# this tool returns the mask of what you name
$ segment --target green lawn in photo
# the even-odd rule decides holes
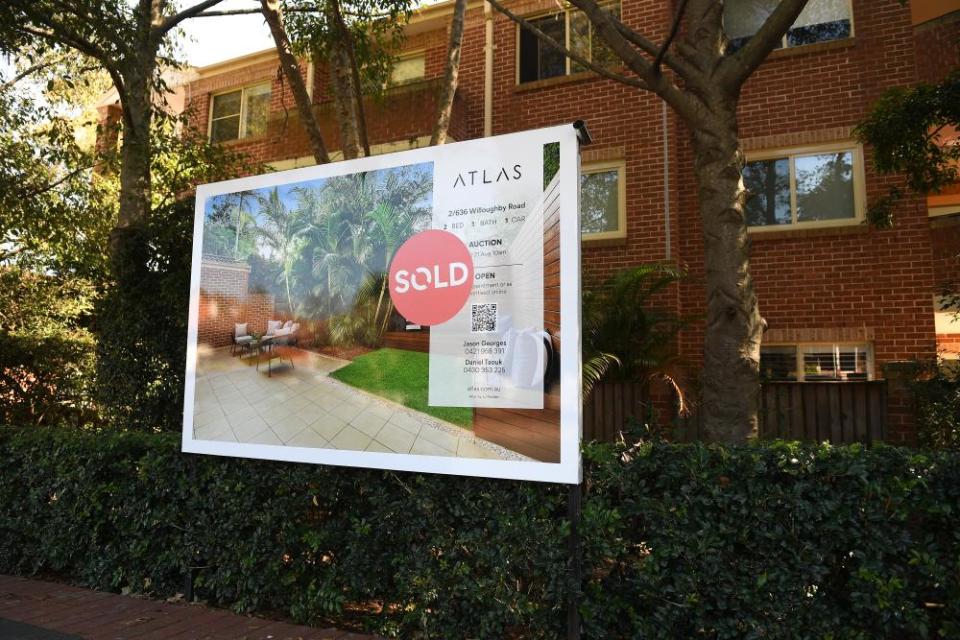
[[[388,348],[383,348],[357,357],[348,365],[329,374],[333,378],[350,385],[396,402],[410,408],[449,422],[468,428],[472,428],[473,414],[472,408],[452,407],[433,407],[428,405],[428,353]]]

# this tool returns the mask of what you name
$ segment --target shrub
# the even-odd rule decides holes
[[[0,422],[30,424],[82,424],[95,418],[90,381],[94,370],[94,339],[86,327],[96,295],[95,288],[89,281],[77,277],[52,275],[17,266],[0,266]]]
[[[184,572],[194,567],[197,597],[239,610],[284,611],[302,621],[350,624],[402,638],[555,638],[563,636],[564,601],[572,586],[567,571],[566,488],[554,485],[371,471],[180,454],[174,434],[4,429],[0,435],[0,572],[53,571],[85,585],[168,596],[182,589]],[[960,632],[960,458],[956,453],[775,444],[737,447],[648,443],[632,447],[608,445],[588,447],[582,520],[583,572],[581,611],[588,638],[902,638],[957,637]]]
[[[933,373],[912,385],[917,399],[917,423],[918,439],[922,446],[934,448],[947,448],[960,451],[960,369],[943,367],[930,367]]]

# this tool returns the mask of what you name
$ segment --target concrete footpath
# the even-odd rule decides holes
[[[374,640],[373,636],[345,632],[330,628],[322,629],[239,615],[223,610],[193,604],[169,603],[84,589],[57,583],[0,575],[0,640]]]

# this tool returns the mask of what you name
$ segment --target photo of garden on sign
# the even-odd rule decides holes
[[[574,127],[563,126],[202,185],[197,194],[182,450],[188,452],[365,467],[577,483],[580,475],[579,156]]]

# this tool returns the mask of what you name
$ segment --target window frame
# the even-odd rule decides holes
[[[797,381],[783,380],[767,380],[763,382],[833,382],[838,383],[859,382],[864,380],[831,379],[823,380],[807,380],[804,365],[804,354],[811,350],[832,347],[835,353],[844,348],[861,348],[866,352],[867,358],[866,372],[867,374],[866,381],[872,381],[876,380],[875,348],[872,342],[842,341],[815,341],[811,342],[774,342],[761,344],[761,349],[777,347],[792,347],[796,349],[796,365]]]
[[[845,0],[848,12],[850,25],[850,34],[845,38],[840,38],[832,40],[825,40],[812,43],[808,43],[800,45],[789,45],[789,30],[793,28],[793,24],[783,35],[781,39],[781,45],[778,49],[774,49],[773,52],[784,50],[793,50],[802,49],[803,47],[819,45],[829,42],[841,42],[845,40],[853,40],[856,36],[856,23],[854,13],[853,0]],[[724,33],[726,36],[726,30],[724,27]]]
[[[581,165],[580,174],[585,175],[613,170],[617,171],[618,210],[617,215],[618,224],[616,231],[594,232],[582,232],[582,217],[580,221],[581,227],[581,240],[584,242],[626,239],[627,234],[626,229],[626,163],[624,159],[586,163]],[[578,202],[578,216],[582,215],[579,204]]]
[[[523,26],[517,22],[515,26],[515,85],[520,86],[561,78],[565,78],[582,73],[596,73],[589,69],[585,69],[578,71],[572,71],[570,66],[574,63],[569,56],[564,55],[565,71],[563,75],[555,76],[522,82],[520,77],[521,73],[521,34]],[[560,13],[564,13],[564,46],[567,50],[571,50],[570,41],[571,30],[570,25],[571,14],[580,9],[566,1],[562,1],[562,9],[549,9],[530,13],[522,16],[524,20],[531,22],[545,17],[557,15]],[[592,62],[593,54],[594,27],[590,21],[590,56]],[[622,17],[622,0],[616,0],[609,5],[616,5],[619,9]]]
[[[246,129],[247,93],[254,89],[266,86],[272,96],[272,82],[268,80],[251,83],[238,87],[211,93],[208,114],[207,141],[212,142],[212,132],[215,119],[213,118],[215,100],[217,97],[239,92],[240,94],[240,106],[238,132],[238,137],[219,141],[218,144],[224,144],[246,139],[254,136],[247,135]],[[232,115],[219,118],[217,120],[235,117]]]
[[[933,218],[945,216],[951,216],[960,213],[960,204],[953,204],[951,205],[946,205],[928,206],[928,217]]]
[[[862,225],[866,218],[866,189],[863,146],[854,142],[838,142],[834,143],[795,147],[786,147],[745,153],[745,163],[768,160],[787,159],[789,164],[789,177],[791,220],[790,224],[752,225],[747,222],[747,233],[767,233],[779,231],[853,226]],[[851,152],[853,159],[853,169],[852,173],[854,205],[854,217],[811,221],[798,221],[797,205],[796,158],[802,156],[820,155],[839,152]]]
[[[425,80],[427,76],[426,73],[427,62],[426,57],[426,49],[416,49],[408,51],[404,51],[397,56],[391,68],[390,77],[386,78],[385,89],[404,86]],[[424,72],[422,76],[417,78],[401,82],[393,82],[392,77],[393,71],[396,64],[402,61],[408,60],[415,58],[423,58],[424,64]]]

